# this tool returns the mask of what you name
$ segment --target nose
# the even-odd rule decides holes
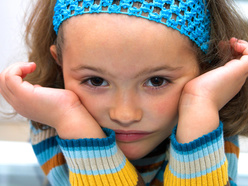
[[[119,97],[118,95],[118,99],[115,100],[115,102],[114,106],[110,109],[110,113],[109,113],[111,120],[112,120],[122,125],[126,125],[127,126],[136,122],[140,121],[142,118],[143,114],[142,110],[136,102],[134,97],[131,98],[131,96],[123,96]]]

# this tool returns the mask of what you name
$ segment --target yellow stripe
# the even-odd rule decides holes
[[[206,185],[210,186],[221,185],[226,185],[228,182],[228,173],[227,166],[228,168],[227,161],[225,161],[224,165],[221,166],[221,167],[214,171],[210,173],[207,173],[207,174],[200,177],[189,179],[181,179],[173,175],[169,169],[169,165],[168,164],[164,173],[164,185],[171,186],[193,186]]]
[[[138,176],[132,164],[127,160],[127,162],[123,169],[117,173],[104,175],[86,175],[78,174],[70,172],[70,181],[71,185],[82,186],[109,186],[107,185],[114,186],[132,186],[137,185],[138,181]]]

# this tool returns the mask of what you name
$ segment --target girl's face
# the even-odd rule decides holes
[[[199,74],[199,70],[195,54],[188,39],[172,29],[160,24],[139,18],[122,15],[96,14],[73,17],[63,24],[64,43],[62,51],[63,57],[63,71],[65,88],[75,92],[79,97],[83,104],[89,112],[102,127],[111,129],[115,131],[117,143],[120,148],[129,159],[138,159],[145,156],[150,152],[171,134],[173,127],[177,124],[178,118],[178,107],[182,91],[185,84]]]

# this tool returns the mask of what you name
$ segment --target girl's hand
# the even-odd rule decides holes
[[[182,93],[179,106],[179,120],[177,134],[177,138],[179,142],[184,143],[189,142],[199,137],[212,131],[218,127],[219,123],[219,117],[218,113],[220,109],[238,93],[245,82],[247,78],[248,74],[248,43],[244,41],[239,41],[233,37],[230,41],[231,45],[235,51],[236,54],[240,54],[240,59],[236,59],[232,60],[223,66],[216,69],[208,72],[192,80],[186,84]]]
[[[106,137],[98,124],[88,112],[85,108],[81,103],[78,97],[74,92],[67,90],[61,89],[45,88],[38,85],[32,86],[34,85],[22,80],[26,75],[33,72],[36,67],[36,63],[18,63],[9,67],[0,74],[0,92],[9,104],[21,115],[31,120],[45,124],[55,128],[61,138],[73,139],[82,138],[101,138]]]

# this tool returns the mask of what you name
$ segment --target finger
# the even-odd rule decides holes
[[[240,52],[244,55],[248,55],[248,43],[243,41],[242,41],[238,43],[238,45]]]
[[[34,86],[27,82],[22,80],[22,78],[26,76],[27,74],[31,73],[35,70],[36,66],[35,63],[19,63],[12,65],[5,70],[0,74],[0,79],[1,93],[5,100],[19,113],[25,117],[28,116],[25,111],[29,109],[24,109],[25,104],[25,100],[27,100],[32,97],[33,89],[34,91]],[[32,102],[32,100],[28,101],[30,102],[31,101]]]
[[[22,63],[17,63],[10,66],[3,71],[0,75],[0,86],[5,86],[6,82],[6,78],[7,80],[13,76],[20,76],[22,80],[23,76],[24,77],[29,73],[33,72],[34,71],[36,67],[35,63],[31,63],[23,62],[25,63],[20,62]]]
[[[26,85],[28,83],[23,82],[23,77],[24,77],[28,74],[33,72],[35,70],[36,66],[34,63],[22,63],[14,65],[5,73],[5,82],[6,86],[12,94],[21,88],[22,85]]]
[[[33,62],[18,62],[20,63],[16,63],[9,66],[3,71],[0,74],[4,76],[4,74],[5,74],[9,73],[11,69],[18,68],[22,68],[23,70],[23,74],[27,74],[26,75],[32,71],[34,71],[36,67],[36,64]],[[30,71],[29,69],[27,68],[29,68],[32,70]]]
[[[7,72],[11,75],[21,76],[19,77],[24,78],[27,74],[31,73],[35,70],[36,66],[36,64],[32,62],[28,63],[20,63],[14,64],[12,67],[11,65]]]
[[[28,95],[29,91],[33,88],[32,86],[26,82],[23,82],[22,77],[23,77],[27,76],[25,75],[34,71],[36,66],[34,63],[17,63],[10,66],[5,70],[1,73],[0,77],[1,93],[4,98],[8,103],[14,107],[18,100],[17,98],[20,98],[20,95],[24,100],[24,97]],[[28,84],[29,88],[22,88]]]
[[[22,73],[22,77],[21,75],[22,79],[26,77],[26,75],[31,73],[35,71],[36,67],[36,64],[33,62],[31,62],[26,65],[21,67]]]
[[[240,54],[244,55],[248,55],[248,44],[247,42],[243,40],[239,40],[235,38],[231,38],[230,41],[230,43],[233,49]]]

